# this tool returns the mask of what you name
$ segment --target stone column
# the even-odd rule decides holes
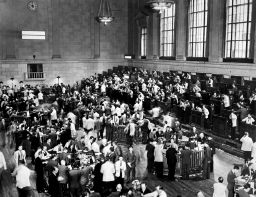
[[[176,4],[176,45],[176,60],[186,60],[187,48],[187,38],[188,32],[187,34],[188,26],[188,10],[189,0],[178,0]]]
[[[159,52],[160,38],[160,21],[159,14],[157,13],[153,13],[153,29],[152,33],[153,43],[152,42],[153,46],[153,59],[158,59],[160,54]]]
[[[209,58],[209,62],[222,62],[224,51],[223,43],[225,42],[224,31],[225,33],[224,25],[225,21],[224,20],[225,1],[221,0],[215,0],[213,1],[208,1],[209,3],[209,7],[208,14],[209,12],[208,19],[208,38]]]
[[[53,59],[57,58],[61,58],[60,43],[60,29],[61,31],[60,22],[60,16],[61,18],[60,11],[60,5],[59,0],[50,1],[52,2],[52,36],[52,57]]]

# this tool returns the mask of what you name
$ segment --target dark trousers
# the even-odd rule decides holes
[[[113,181],[109,181],[111,182],[103,182],[103,192],[105,195],[109,195],[110,193],[114,191],[115,187],[115,182]]]
[[[72,197],[80,197],[81,191],[81,189],[79,188],[70,188],[70,192]]]
[[[231,127],[231,138],[233,141],[236,137],[236,127]]]
[[[134,180],[135,178],[135,167],[132,168],[128,167],[127,170],[127,181],[129,182]]]
[[[34,193],[32,188],[30,187],[23,187],[25,188],[20,189],[22,188],[17,188],[19,197],[34,197]]]
[[[113,130],[112,126],[107,126],[106,129],[106,139],[109,141],[113,140]]]
[[[153,173],[154,171],[154,158],[150,159],[152,158],[148,158],[148,164],[147,168],[149,173]]]
[[[189,164],[182,164],[182,177],[184,180],[188,180],[189,178]]]
[[[128,133],[126,137],[127,137],[127,144],[128,146],[132,146],[133,144],[133,136],[130,136]]]
[[[228,197],[234,197],[234,188],[232,189],[228,189]]]
[[[67,184],[60,183],[59,187],[60,191],[60,196],[62,197],[66,196],[67,192]]]
[[[115,185],[120,184],[121,184],[123,188],[124,184],[124,177],[123,179],[121,175],[120,177],[116,177],[116,179],[115,183],[116,181]]]
[[[168,163],[168,178],[171,180],[175,180],[175,174],[176,166],[176,162],[172,162],[174,163]]]
[[[155,162],[155,168],[156,176],[159,178],[163,178],[163,162]]]
[[[102,130],[101,128],[99,132],[99,136],[102,140],[103,139],[104,129],[103,127]]]
[[[205,161],[203,164],[203,178],[206,179],[210,179],[210,172],[211,162],[209,161]]]
[[[251,151],[244,151],[244,159],[246,163],[248,161],[251,160]]]

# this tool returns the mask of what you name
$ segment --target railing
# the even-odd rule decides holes
[[[43,72],[27,72],[26,74],[25,72],[26,79],[44,79],[45,77],[45,73]]]

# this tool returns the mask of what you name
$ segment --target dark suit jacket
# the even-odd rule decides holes
[[[69,178],[70,188],[79,188],[80,186],[81,171],[77,169],[69,171]]]
[[[147,152],[148,150],[147,154],[147,158],[150,159],[154,159],[154,151],[155,147],[151,144],[147,144],[146,147]]]
[[[192,151],[187,149],[183,150],[181,152],[182,163],[184,164],[188,164],[189,166],[190,162],[190,157],[192,153]]]
[[[228,173],[227,177],[227,181],[228,183],[227,188],[229,189],[233,189],[235,185],[235,180],[236,176],[233,172],[232,170]]]
[[[145,195],[152,192],[151,191],[151,190],[146,187],[145,191],[143,192],[141,188],[140,190],[141,194]]]
[[[50,196],[59,197],[60,195],[59,191],[60,191],[58,187],[59,183],[57,179],[58,175],[55,176],[54,174],[50,173],[48,180],[49,184],[49,189],[48,187],[49,193],[50,194],[52,195]]]
[[[131,163],[131,168],[134,168],[135,167],[136,157],[133,151],[131,154],[128,150],[127,157],[127,163],[131,162],[129,163]]]
[[[166,152],[166,156],[168,165],[171,164],[173,164],[177,162],[177,157],[176,156],[177,152],[175,148],[171,148],[170,146]]]

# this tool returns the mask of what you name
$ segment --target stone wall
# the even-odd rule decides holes
[[[0,63],[0,81],[2,81],[10,86],[12,85],[10,78],[14,77],[13,84],[18,86],[20,81],[24,81],[25,84],[33,84],[31,85],[40,84],[45,84],[52,85],[58,83],[57,76],[61,76],[60,77],[59,83],[69,84],[73,84],[78,81],[78,82],[83,78],[89,77],[97,73],[101,73],[116,66],[121,65],[127,65],[127,62],[123,60],[109,60],[105,59],[97,60],[89,59],[85,61],[64,61],[60,60],[48,61],[40,62],[42,61],[35,62],[30,60],[29,63],[43,63],[43,67],[45,75],[45,80],[25,80],[25,74],[27,71],[27,65],[28,61],[22,61],[16,62],[11,60]]]
[[[38,8],[34,11],[29,10],[27,5],[30,0],[0,0],[0,81],[6,82],[10,80],[10,77],[14,77],[16,81],[24,80],[24,73],[27,72],[27,63],[43,63],[44,70],[47,78],[43,81],[26,81],[26,83],[48,83],[52,84],[54,79],[58,76],[67,83],[72,83],[92,74],[103,71],[118,65],[126,64],[123,58],[128,51],[128,0],[109,0],[115,19],[112,23],[105,26],[98,23],[95,19],[99,8],[100,0],[33,0],[38,3]],[[32,31],[46,31],[46,40],[21,40],[21,30]],[[32,55],[36,56],[35,61]]]

